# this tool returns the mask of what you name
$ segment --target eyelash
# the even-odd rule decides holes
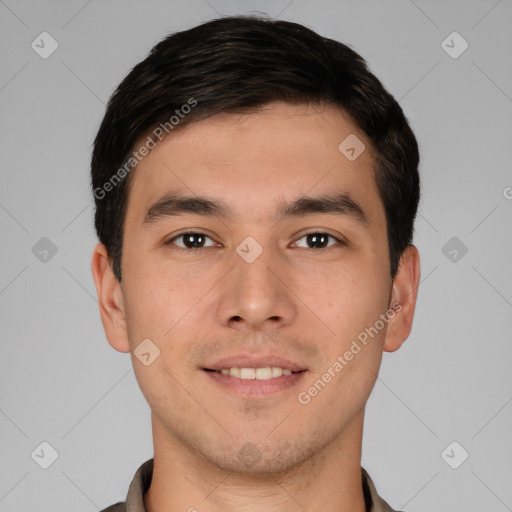
[[[312,231],[303,234],[300,238],[296,239],[295,243],[309,235],[316,234],[321,234],[326,235],[331,238],[335,240],[342,246],[348,245],[342,240],[329,233],[321,231]],[[179,238],[189,234],[195,234],[202,235],[208,238],[213,241],[213,239],[204,233],[199,231],[185,231],[181,233],[166,241],[164,245],[173,245],[172,242]],[[187,248],[176,246],[173,247],[180,251],[189,252],[201,252],[208,249],[210,249],[213,247]],[[305,248],[315,251],[330,252],[340,246],[332,245],[324,248]]]

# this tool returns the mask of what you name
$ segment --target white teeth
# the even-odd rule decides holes
[[[240,371],[240,378],[244,380],[250,380],[255,379],[256,375],[256,370],[252,368],[241,368]]]
[[[284,369],[277,367],[248,368],[241,368],[233,367],[235,368],[223,369],[220,372],[225,375],[229,375],[244,380],[268,380],[275,377],[279,377],[283,375],[291,375],[292,371],[288,369]]]

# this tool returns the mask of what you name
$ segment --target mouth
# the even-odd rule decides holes
[[[287,368],[277,367],[232,367],[219,369],[203,368],[204,373],[213,385],[218,387],[221,391],[230,393],[247,398],[263,398],[296,387],[304,377],[308,370],[301,370],[293,371]]]
[[[255,368],[251,367],[234,367],[219,369],[219,370],[207,368],[203,368],[204,371],[211,372],[223,375],[228,375],[234,378],[245,380],[268,380],[278,378],[282,376],[289,376],[293,374],[299,374],[308,370],[302,370],[294,371],[287,368],[275,367],[266,366],[268,367],[259,367]]]

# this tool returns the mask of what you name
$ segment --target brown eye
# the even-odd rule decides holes
[[[177,235],[165,243],[168,244],[172,244],[183,249],[188,249],[192,250],[197,249],[201,249],[209,246],[205,244],[207,239],[212,241],[214,243],[210,246],[215,246],[215,243],[211,238],[204,234],[199,232],[188,232]],[[181,244],[175,242],[181,239]]]
[[[332,242],[329,246],[329,239],[331,239],[342,244],[344,243],[334,236],[327,233],[321,232],[313,232],[305,235],[295,242],[294,246],[307,248],[318,249],[324,249],[328,248],[333,245]],[[305,246],[298,245],[301,240],[305,240]]]

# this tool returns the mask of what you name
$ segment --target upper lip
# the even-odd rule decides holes
[[[234,356],[226,357],[204,367],[204,369],[219,370],[236,367],[241,368],[251,368],[274,367],[278,367],[284,369],[288,369],[295,372],[306,370],[304,366],[300,364],[279,356],[271,355],[261,355],[257,356],[253,355],[240,354]]]

